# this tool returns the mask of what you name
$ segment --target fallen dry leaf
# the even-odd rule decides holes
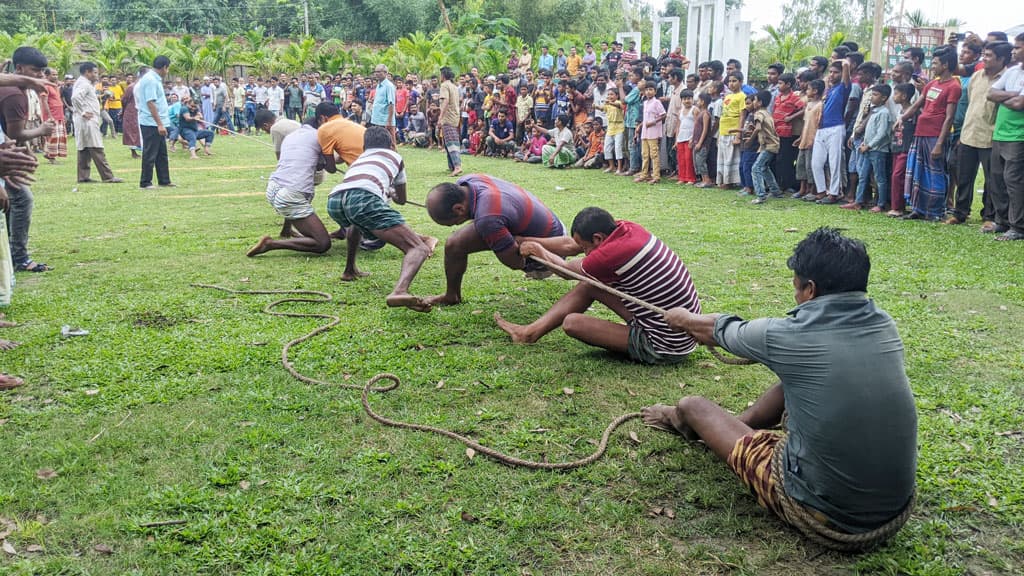
[[[972,447],[968,444],[964,442],[960,442],[959,444],[964,448],[966,452],[970,452],[972,451]]]
[[[629,435],[630,440],[634,442],[636,444],[640,444],[641,442],[638,436],[635,431],[630,431],[628,435]]]
[[[498,362],[502,362],[508,357],[505,355],[499,355],[497,359]]]
[[[676,514],[672,508],[668,507],[667,506],[664,510],[664,516],[669,519],[674,519],[676,518]]]
[[[1000,305],[999,308],[1000,311],[1008,311],[1008,307],[1004,305]]]
[[[248,480],[243,480],[238,483],[239,488],[244,491],[244,490],[248,490],[250,488],[251,484]]]
[[[36,553],[44,551],[44,549],[41,545],[35,544],[26,547],[26,551],[30,553]]]
[[[100,390],[98,389],[89,389],[84,391],[84,394],[88,396],[93,396],[99,394]]]
[[[653,507],[648,510],[648,516],[651,517],[656,517],[662,515],[662,514],[664,510],[662,507]]]
[[[483,310],[482,310],[476,309],[478,310],[473,310],[471,313],[475,315],[478,315],[483,313]]]
[[[721,381],[721,376],[717,376],[717,375],[713,377],[713,380],[717,382],[720,381]]]
[[[443,357],[445,356],[445,352],[442,350],[437,350],[437,354],[439,357]]]
[[[96,544],[93,549],[97,552],[104,555],[108,555],[113,554],[113,549],[109,546],[105,544]]]
[[[0,426],[2,426],[9,422],[9,419],[3,418],[1,419],[0,420]]]
[[[250,280],[250,278],[246,277],[239,279],[239,282],[249,282]]]
[[[440,389],[444,387],[445,383],[445,381],[446,380],[442,379],[436,384],[435,388],[438,389]]]
[[[476,451],[472,448],[471,447],[467,447],[465,451],[466,456],[468,459],[472,459],[476,456]]]
[[[45,468],[37,470],[36,475],[38,479],[44,480],[48,480],[57,477],[58,473],[54,470],[49,468]]]
[[[572,396],[574,393],[574,389],[570,387],[566,387],[562,389],[563,394],[568,396]]]
[[[1006,437],[1013,436],[1024,436],[1024,430],[1012,430],[1010,431],[996,432],[996,436],[1002,436]]]
[[[3,551],[9,555],[14,556],[18,554],[14,547],[8,541],[4,540],[2,546]]]
[[[469,523],[475,523],[479,521],[475,516],[465,511],[463,511],[460,516],[463,521]]]
[[[627,387],[626,390],[629,396],[634,397],[638,396],[639,395]]]
[[[784,231],[786,233],[794,233],[800,231],[796,228],[785,228]]]
[[[988,496],[988,505],[992,507],[998,507],[999,502],[998,501],[995,497],[990,494]]]
[[[529,430],[529,432],[534,433],[544,433],[548,431],[548,429],[544,428],[537,428]]]
[[[9,519],[0,516],[0,540],[2,540],[12,533],[18,529],[16,523]]]
[[[686,385],[685,383],[681,382],[677,384],[680,389],[684,389]]]
[[[257,423],[253,421],[242,421],[237,423],[237,425],[241,427],[249,427],[253,426]]]
[[[415,348],[418,350],[424,350],[425,348],[425,346],[420,343],[416,343]]]

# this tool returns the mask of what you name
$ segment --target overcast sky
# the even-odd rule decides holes
[[[943,21],[955,17],[966,23],[960,31],[973,31],[984,37],[987,32],[994,30],[1004,30],[1017,26],[1024,25],[1024,3],[1020,0],[903,0],[905,13],[921,9],[930,20]],[[742,19],[752,22],[751,30],[755,37],[763,35],[762,29],[766,25],[778,25],[781,21],[783,0],[776,2],[765,2],[761,0],[747,0],[741,10]],[[666,0],[651,0],[651,4],[658,10],[663,9]],[[893,0],[898,11],[900,0]]]

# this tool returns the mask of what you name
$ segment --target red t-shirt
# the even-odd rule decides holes
[[[396,91],[395,114],[400,115],[405,113],[407,107],[409,96],[409,91],[403,87]]]
[[[784,119],[804,107],[804,102],[795,92],[791,91],[787,95],[778,94],[774,100],[773,118],[777,135],[781,138],[788,138],[793,136],[793,127],[791,122],[785,122]]]
[[[918,120],[915,136],[924,137],[940,137],[943,123],[946,117],[947,105],[957,103],[961,97],[962,91],[961,84],[958,78],[952,76],[949,80],[943,81],[938,79],[930,81],[923,90],[923,95],[925,102],[922,108],[922,112]]]

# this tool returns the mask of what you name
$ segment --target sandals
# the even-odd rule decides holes
[[[53,270],[53,268],[44,263],[40,263],[29,260],[27,263],[20,264],[15,267],[16,271],[39,272],[45,272]]]

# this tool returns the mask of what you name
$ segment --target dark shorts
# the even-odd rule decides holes
[[[628,324],[629,329],[628,344],[628,354],[631,359],[647,364],[672,364],[680,362],[687,358],[687,355],[670,355],[661,353],[655,350],[646,333],[643,328],[630,321]]]
[[[385,230],[405,223],[404,219],[400,213],[390,207],[378,194],[362,189],[348,189],[329,196],[327,204],[327,210],[330,217],[342,227],[355,226],[368,238],[376,240],[373,230]]]

